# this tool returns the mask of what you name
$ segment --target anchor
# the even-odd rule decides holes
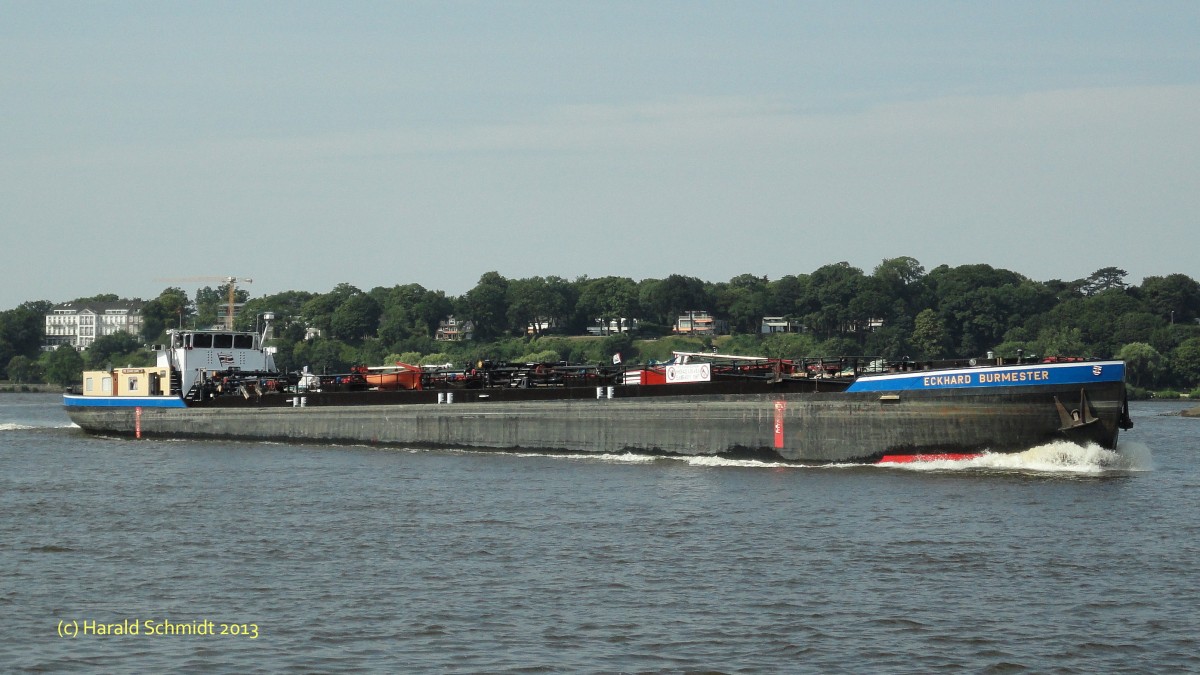
[[[1061,423],[1060,432],[1070,432],[1085,426],[1091,425],[1101,421],[1095,417],[1085,391],[1081,388],[1079,407],[1068,411],[1056,395],[1054,399]]]

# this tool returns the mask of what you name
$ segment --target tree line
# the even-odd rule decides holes
[[[509,279],[494,271],[483,274],[473,288],[457,297],[413,283],[362,290],[344,282],[324,294],[297,290],[251,299],[245,289],[235,289],[241,308],[234,325],[241,330],[259,329],[264,313],[273,312],[278,364],[287,369],[341,370],[353,363],[388,363],[393,360],[468,363],[479,359],[601,361],[620,351],[627,360],[662,358],[673,348],[711,348],[712,338],[668,338],[679,315],[702,310],[728,323],[731,335],[717,339],[722,348],[783,357],[853,355],[916,360],[984,355],[1016,356],[1018,349],[1029,358],[1057,355],[1126,359],[1132,384],[1141,387],[1192,389],[1200,382],[1200,284],[1184,274],[1149,277],[1131,286],[1123,269],[1108,266],[1079,281],[1036,281],[1012,271],[981,264],[926,269],[913,257],[884,259],[870,274],[843,261],[774,280],[746,273],[720,283],[678,274],[640,281],[617,276],[568,280],[556,276]],[[194,297],[172,286],[144,304],[142,336],[104,336],[83,354],[39,353],[48,301],[27,302],[0,315],[0,362],[8,379],[65,377],[67,367],[95,367],[147,357],[140,346],[163,341],[164,330],[180,326],[209,326],[222,320],[228,287],[201,288]],[[473,322],[475,339],[460,344],[434,341],[439,323],[449,316]],[[763,316],[784,316],[802,328],[795,334],[762,336],[759,331]],[[595,340],[580,340],[590,326],[634,326],[636,330]],[[106,294],[78,301],[118,299]]]

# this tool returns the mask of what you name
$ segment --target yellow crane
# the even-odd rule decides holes
[[[235,276],[198,276],[194,277],[172,278],[159,278],[154,281],[173,283],[198,282],[223,282],[228,284],[228,302],[226,319],[225,324],[227,330],[232,330],[234,317],[235,295],[236,286],[239,282],[247,284],[254,281],[250,278],[239,278]]]

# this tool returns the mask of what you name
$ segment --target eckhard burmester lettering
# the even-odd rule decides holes
[[[967,385],[972,384],[972,376],[969,374],[957,374],[959,375],[937,376],[927,376],[923,378],[923,385],[927,387],[954,386],[955,385]]]
[[[931,387],[958,386],[976,384],[995,384],[1048,381],[1051,373],[1047,370],[1025,370],[1023,371],[985,372],[974,374],[961,374],[937,376],[929,376],[922,378],[923,387]]]
[[[981,373],[979,378],[981,384],[1044,381],[1049,380],[1050,376],[1050,372],[1046,370],[1029,370],[1027,371],[1017,371],[986,373]]]

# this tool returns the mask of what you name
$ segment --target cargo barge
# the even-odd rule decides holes
[[[809,463],[903,461],[927,458],[967,457],[986,452],[1016,452],[1056,440],[1115,448],[1119,431],[1130,428],[1123,362],[1070,359],[1025,362],[992,358],[954,363],[886,363],[879,359],[775,359],[680,352],[671,363],[639,367],[480,363],[466,370],[429,369],[403,364],[385,368],[357,368],[340,375],[279,372],[261,335],[250,332],[187,330],[170,332],[170,344],[158,347],[156,366],[85,372],[81,389],[64,395],[65,410],[73,422],[88,433],[116,437],[243,439],[424,448],[755,456]]]

